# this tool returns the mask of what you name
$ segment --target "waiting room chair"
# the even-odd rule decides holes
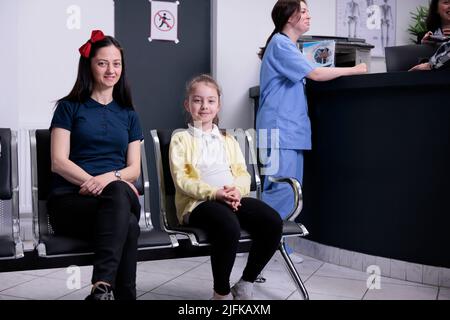
[[[12,131],[7,128],[0,128],[0,260],[18,259],[24,257],[24,248],[20,236],[19,203],[18,172],[18,161],[17,138],[16,132]]]
[[[169,233],[181,235],[188,237],[192,245],[197,247],[206,246],[210,246],[206,233],[202,229],[185,226],[181,226],[178,222],[175,205],[175,187],[170,173],[169,154],[169,150],[170,142],[173,130],[152,130],[151,133],[153,141],[154,152],[156,160],[155,162],[158,180],[158,184],[160,192],[159,199],[161,225]],[[283,258],[290,275],[293,279],[297,288],[302,294],[305,300],[309,299],[308,293],[295,267],[286,251],[285,242],[288,237],[294,237],[305,236],[309,233],[304,226],[294,221],[300,212],[302,204],[301,186],[297,180],[289,178],[274,179],[274,182],[283,183],[288,183],[292,188],[295,194],[295,207],[288,220],[284,221],[282,238],[278,248]],[[255,193],[257,198],[260,198],[261,192],[261,183],[256,160],[256,151],[254,142],[249,132],[245,132],[240,129],[236,129],[233,133],[240,145],[246,160],[247,165],[247,169],[251,176],[251,192]],[[241,234],[240,243],[251,242],[251,237],[245,230],[241,230]]]
[[[51,170],[50,147],[50,130],[30,130],[31,159],[32,165],[32,188],[33,210],[33,229],[35,241],[35,246],[39,257],[48,258],[93,255],[93,250],[91,244],[84,240],[55,235],[49,220],[47,208],[47,200],[49,193],[52,174]],[[135,185],[141,195],[140,199],[141,203],[143,202],[145,226],[141,228],[141,232],[138,241],[138,251],[147,251],[168,248],[173,248],[178,246],[178,242],[175,236],[171,235],[164,231],[152,227],[151,225],[148,199],[149,187],[148,177],[145,154],[144,141],[141,144],[141,175],[138,181]]]
[[[437,49],[437,47],[433,45],[423,44],[411,44],[413,45],[408,45],[388,47],[385,48],[386,67],[388,72],[408,71],[409,69],[425,60],[427,60],[434,54]]]

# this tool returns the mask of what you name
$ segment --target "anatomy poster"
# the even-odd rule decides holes
[[[344,37],[365,39],[367,43],[374,45],[376,47],[371,51],[373,56],[384,57],[384,47],[395,46],[396,24],[396,0],[337,0],[337,8],[336,12],[337,16],[337,22],[336,35]]]

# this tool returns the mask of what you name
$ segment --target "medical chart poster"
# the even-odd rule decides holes
[[[374,45],[375,47],[371,52],[372,56],[384,57],[384,47],[395,46],[396,42],[396,11],[397,9],[396,0],[337,0],[336,11],[336,36],[365,39],[367,43]]]
[[[179,43],[178,36],[178,11],[179,1],[174,2],[154,1],[150,0],[151,7],[151,11],[150,26],[151,24],[149,41],[158,40],[174,41],[175,43]]]

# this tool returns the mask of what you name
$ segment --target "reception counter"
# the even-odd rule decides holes
[[[434,266],[450,268],[450,71],[407,73],[406,72],[377,74],[346,77],[327,82],[307,82],[309,112],[312,124],[313,150],[305,153],[304,196],[304,208],[299,218],[310,231],[309,239],[322,244],[367,254]],[[251,95],[257,103],[260,90],[256,87],[251,89]]]

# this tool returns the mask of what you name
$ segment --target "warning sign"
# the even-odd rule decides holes
[[[150,24],[151,24],[149,41],[158,40],[162,40],[173,41],[177,44],[179,42],[178,37],[178,9],[179,1],[173,2],[154,1],[150,0],[151,6],[151,19]]]

